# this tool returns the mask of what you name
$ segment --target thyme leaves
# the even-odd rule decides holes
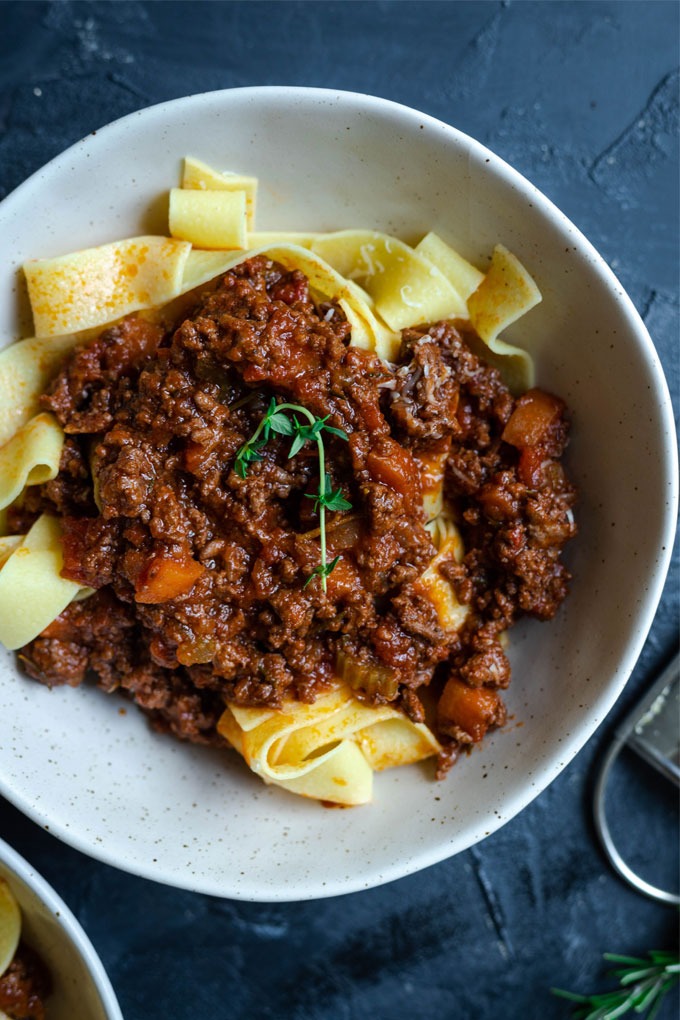
[[[345,498],[340,488],[333,490],[331,476],[326,472],[325,460],[324,431],[346,441],[348,437],[344,431],[327,424],[330,414],[320,419],[302,405],[291,403],[278,403],[273,396],[268,408],[251,437],[237,451],[234,464],[235,472],[245,480],[250,465],[263,459],[260,452],[273,434],[293,437],[288,455],[289,459],[297,455],[308,441],[316,444],[319,464],[319,483],[316,495],[306,494],[308,498],[314,499],[314,509],[319,513],[321,562],[312,572],[304,584],[305,589],[315,578],[320,577],[324,593],[327,589],[326,580],[339,561],[339,555],[328,563],[327,552],[325,510],[340,511],[351,509],[352,504]],[[300,422],[298,415],[305,419]]]

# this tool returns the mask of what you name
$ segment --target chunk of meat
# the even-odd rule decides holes
[[[120,380],[135,376],[143,364],[157,349],[164,335],[162,328],[137,316],[129,316],[117,325],[106,330],[92,342],[76,349],[62,371],[55,379],[48,393],[41,398],[41,405],[54,413],[67,434],[101,432],[112,423],[111,405],[112,389]]]
[[[13,1020],[46,1020],[47,1000],[52,990],[52,981],[51,976],[45,964],[36,952],[21,942],[13,959],[8,968],[0,977],[0,1011]]]

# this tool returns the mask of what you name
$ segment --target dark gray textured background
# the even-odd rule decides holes
[[[487,144],[535,183],[579,226],[614,268],[645,320],[658,348],[678,410],[678,7],[674,2],[564,3],[332,2],[231,3],[55,2],[0,3],[0,199],[60,150],[116,117],[163,100],[201,91],[253,84],[303,84],[363,91],[403,102],[445,120]],[[602,951],[637,953],[674,944],[678,914],[639,897],[611,873],[599,852],[590,821],[593,770],[618,720],[675,648],[678,624],[678,556],[654,627],[632,679],[612,716],[558,780],[516,819],[474,849],[412,877],[377,890],[315,903],[266,906],[223,901],[166,888],[118,872],[60,844],[0,800],[0,833],[36,866],[72,906],[101,954],[128,1020],[253,1020],[268,1017],[302,1020],[409,1020],[428,1015],[465,1020],[566,1018],[569,1011],[548,994],[549,985],[588,991],[603,983]],[[626,759],[616,774],[612,811],[615,830],[626,843],[631,863],[653,880],[671,885],[677,874],[677,830],[674,792],[641,762]],[[677,1015],[677,998],[661,1013],[664,1018]]]

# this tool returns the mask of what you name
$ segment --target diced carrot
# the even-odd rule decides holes
[[[532,389],[520,397],[512,414],[506,425],[502,435],[504,441],[518,448],[538,446],[548,438],[550,428],[563,412],[564,404],[560,399],[539,389]]]
[[[466,733],[472,742],[481,741],[489,727],[495,722],[499,707],[499,696],[496,691],[485,687],[470,687],[456,676],[449,678],[439,701],[437,710],[439,727],[445,732],[449,732],[454,728],[458,728]]]
[[[384,427],[384,418],[381,411],[379,403],[375,400],[369,399],[364,399],[359,403],[361,416],[365,426],[365,429],[369,432],[377,432]],[[365,352],[360,351],[361,355]]]
[[[191,589],[205,568],[191,557],[180,560],[160,554],[153,557],[139,575],[135,588],[135,600],[140,603],[149,604],[163,603],[186,593]]]
[[[405,496],[412,498],[420,492],[420,477],[418,468],[411,454],[394,440],[384,437],[376,449],[372,450],[368,455],[366,465],[370,473],[375,480],[386,485]]]
[[[526,446],[521,451],[518,466],[518,477],[525,485],[535,488],[541,484],[542,472],[542,468],[545,457],[542,451],[538,448]]]

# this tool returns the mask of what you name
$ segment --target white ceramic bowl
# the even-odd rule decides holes
[[[39,954],[49,970],[53,980],[53,990],[48,1001],[48,1016],[53,1020],[123,1020],[114,992],[95,949],[75,917],[58,895],[30,864],[0,839],[0,877],[6,880],[19,904],[22,914],[22,937],[29,946]]]
[[[393,770],[377,778],[375,804],[350,811],[330,811],[259,783],[233,755],[192,748],[152,733],[137,711],[118,714],[122,702],[91,689],[49,691],[21,677],[9,653],[0,660],[0,717],[11,734],[0,745],[1,792],[25,812],[72,845],[111,864],[159,881],[224,896],[262,900],[305,899],[366,888],[405,875],[471,846],[515,815],[556,777],[606,716],[634,666],[656,607],[669,560],[677,497],[674,432],[668,393],[657,355],[642,322],[615,277],[579,231],[534,187],[484,147],[442,122],[381,99],[314,89],[255,87],[189,97],[130,115],[78,143],[29,179],[0,205],[0,337],[7,342],[18,334],[17,268],[27,257],[48,256],[148,230],[165,231],[166,189],[176,183],[183,154],[261,178],[260,229],[380,228],[409,239],[435,228],[468,258],[482,266],[499,240],[520,257],[539,283],[545,300],[510,333],[534,354],[540,384],[564,396],[574,413],[570,469],[581,490],[579,537],[566,556],[575,576],[571,595],[552,624],[524,623],[512,632],[513,683],[507,700],[514,723],[492,736],[438,785],[419,767]]]

